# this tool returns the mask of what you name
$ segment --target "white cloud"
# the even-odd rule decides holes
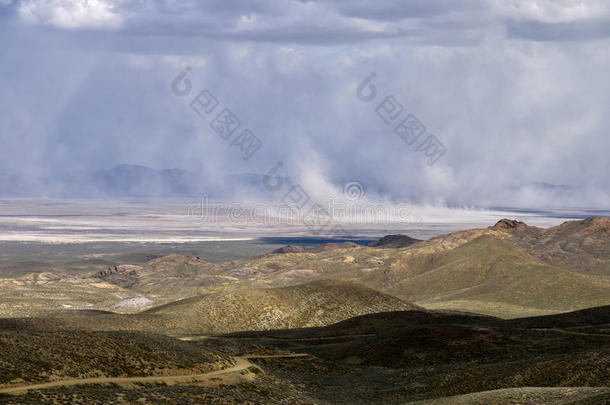
[[[120,3],[116,0],[22,0],[19,7],[19,14],[22,19],[30,23],[51,26],[64,29],[93,28],[115,29],[121,27],[125,18],[117,12],[116,7]]]
[[[610,3],[605,0],[589,0],[585,1],[581,0],[495,0],[493,8],[494,12],[507,17],[518,19],[529,19],[549,23],[570,22],[581,20],[601,17],[610,15]]]

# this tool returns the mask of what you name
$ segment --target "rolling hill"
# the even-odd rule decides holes
[[[58,311],[42,319],[33,318],[14,319],[10,322],[4,321],[4,325],[18,325],[23,329],[42,328],[46,330],[129,330],[144,331],[167,334],[207,334],[224,333],[242,330],[260,330],[328,325],[358,315],[388,311],[418,309],[419,307],[361,285],[346,281],[322,280],[295,286],[274,288],[260,288],[234,287],[221,291],[183,299],[133,314],[119,314],[107,311]]]
[[[556,227],[545,229],[529,226],[522,222],[505,219],[487,228],[465,230],[423,241],[416,241],[404,235],[386,237],[371,246],[363,246],[352,243],[330,243],[312,248],[290,246],[251,258],[217,263],[207,261],[203,258],[176,254],[154,259],[140,265],[121,265],[81,276],[61,272],[1,281],[1,292],[7,305],[0,305],[1,316],[36,316],[61,308],[92,309],[129,313],[143,307],[132,303],[147,303],[147,306],[167,304],[189,297],[214,297],[242,311],[239,301],[227,299],[231,293],[244,296],[244,303],[254,300],[244,292],[254,290],[258,294],[267,289],[296,286],[316,281],[335,280],[357,283],[407,302],[431,309],[442,309],[475,312],[509,318],[557,313],[610,304],[610,294],[608,218],[590,218],[582,221],[570,221]],[[20,305],[24,294],[31,297],[31,305]],[[281,302],[269,295],[263,299]]]
[[[508,316],[549,312],[560,312],[610,304],[610,279],[586,275],[548,264],[522,251],[507,240],[491,235],[484,235],[451,250],[402,258],[396,262],[381,281],[384,290],[395,296],[412,301],[429,308],[457,309],[490,314]]]
[[[609,380],[610,336],[607,330],[609,306],[558,315],[511,320],[461,314],[449,314],[412,311],[363,315],[327,327],[235,333],[226,336],[235,347],[238,342],[313,355],[298,361],[262,361],[258,364],[268,373],[275,373],[291,381],[305,381],[321,402],[344,404],[357,403],[409,403],[413,401],[435,404],[483,404],[492,403],[539,404],[603,404],[610,398]],[[576,332],[573,327],[586,328],[588,332]]]
[[[326,280],[287,287],[262,289],[240,288],[217,293],[203,295],[171,303],[145,311],[137,316],[166,329],[194,333],[204,332],[213,333],[240,330],[257,330],[317,326],[329,324],[358,315],[395,310],[413,309],[417,307],[363,286],[349,282]]]
[[[610,217],[592,217],[581,221],[568,221],[558,226],[546,229],[536,228],[532,231],[523,234],[516,232],[513,238],[516,244],[533,255],[548,263],[587,274],[592,274],[610,276]]]
[[[0,330],[0,371],[0,388],[29,383],[40,383],[69,378],[146,376],[179,374],[193,374],[215,370],[232,364],[232,359],[217,352],[192,345],[169,337],[131,332],[102,332],[22,330],[3,324]]]

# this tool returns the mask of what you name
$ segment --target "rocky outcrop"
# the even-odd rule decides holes
[[[393,248],[401,248],[409,246],[420,241],[420,240],[412,238],[406,235],[402,234],[397,234],[393,235],[388,235],[376,241],[372,242],[367,245],[370,247]]]

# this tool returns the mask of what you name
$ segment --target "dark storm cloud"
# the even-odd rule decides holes
[[[268,1],[217,1],[197,2],[193,1],[169,2],[160,0],[146,2],[98,1],[94,4],[107,4],[107,7],[97,7],[88,14],[76,8],[77,0],[66,1],[69,6],[42,0],[22,0],[8,8],[18,10],[23,20],[57,28],[80,29],[85,31],[113,29],[126,35],[163,37],[168,36],[187,36],[238,41],[285,43],[317,45],[332,45],[390,38],[404,38],[425,43],[454,44],[459,42],[460,32],[455,30],[449,35],[443,35],[441,31],[450,30],[459,22],[454,15],[475,9],[481,2],[469,1],[417,1],[401,2],[329,1],[311,2],[278,0]],[[465,42],[469,42],[473,36],[469,34],[465,36]],[[416,20],[404,23],[399,21],[406,18]]]
[[[441,16],[457,12],[476,12],[487,8],[485,1],[473,0],[391,0],[374,2],[365,0],[338,0],[336,1],[327,1],[328,4],[333,6],[346,16],[369,19],[395,21],[408,18],[417,19],[428,19]]]
[[[555,22],[527,21],[509,22],[507,30],[509,36],[519,38],[537,41],[583,41],[596,40],[610,37],[610,19],[589,19],[580,21],[564,22]]]

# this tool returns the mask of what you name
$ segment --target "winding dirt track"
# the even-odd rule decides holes
[[[64,387],[89,384],[113,384],[121,385],[137,383],[147,383],[162,382],[169,385],[181,383],[199,383],[208,381],[215,377],[235,373],[239,373],[251,367],[254,367],[260,370],[256,365],[249,361],[249,359],[260,358],[291,358],[308,356],[308,354],[300,353],[295,354],[277,355],[260,355],[252,354],[234,357],[235,361],[235,365],[231,367],[206,373],[198,374],[163,376],[123,377],[101,377],[80,379],[60,380],[46,383],[0,388],[0,394],[11,394],[15,395],[25,393],[30,390],[44,389],[58,387]]]

